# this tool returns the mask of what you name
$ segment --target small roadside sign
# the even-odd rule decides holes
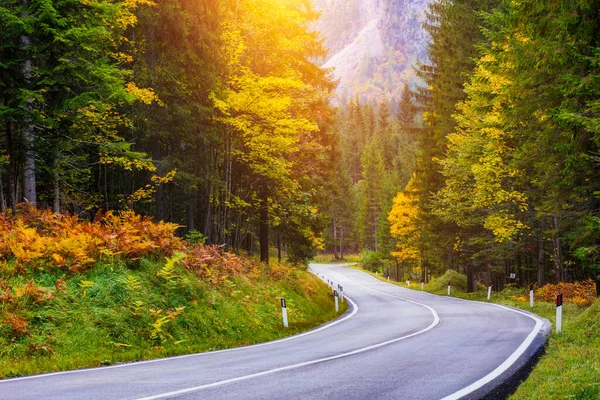
[[[557,295],[556,306],[557,304],[556,311],[556,333],[561,333],[562,331],[562,314],[563,294],[561,293]]]
[[[282,316],[283,321],[283,325],[286,329],[288,326],[288,318],[287,313],[286,302],[284,298],[281,298]]]

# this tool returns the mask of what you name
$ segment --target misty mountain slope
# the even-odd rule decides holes
[[[376,101],[383,96],[389,99],[398,98],[405,81],[414,82],[416,79],[413,68],[417,61],[426,61],[428,34],[420,27],[425,18],[425,11],[430,0],[316,0],[315,5],[322,13],[319,21],[315,24],[315,28],[323,36],[325,45],[329,50],[328,58],[323,63],[323,68],[334,68],[334,77],[340,81],[337,89],[338,99],[342,103],[353,97],[358,97],[363,101]]]

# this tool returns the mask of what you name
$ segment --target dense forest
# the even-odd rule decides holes
[[[477,277],[485,282],[488,278],[501,286],[507,282],[521,284],[579,280],[591,277],[599,283],[600,203],[600,101],[600,9],[595,1],[449,1],[439,0],[430,5],[426,27],[432,38],[429,53],[431,64],[421,66],[419,73],[427,85],[415,94],[424,122],[420,137],[421,148],[414,176],[402,192],[395,198],[390,220],[397,243],[397,259],[424,277],[451,268],[466,273],[471,285]]]
[[[294,261],[309,258],[318,240],[322,174],[327,167],[328,138],[324,127],[330,122],[329,94],[334,86],[328,74],[311,61],[326,54],[316,32],[310,32],[307,25],[318,16],[307,2],[275,0],[203,0],[147,1],[143,0],[27,1],[1,0],[0,27],[0,206],[14,210],[21,201],[59,212],[67,211],[91,219],[101,211],[128,208],[182,225],[181,233],[190,234],[197,240],[224,245],[226,250],[255,252],[260,247],[263,260],[268,258],[267,242],[272,238]]]
[[[429,6],[424,28],[430,36],[427,61],[419,65],[410,83],[380,68],[377,77],[397,86],[388,96],[361,102],[359,95],[333,109],[330,96],[336,86],[330,71],[318,67],[327,50],[319,33],[310,29],[320,17],[309,0],[117,0],[0,0],[0,208],[8,213],[24,200],[36,206],[93,218],[105,211],[129,209],[180,225],[179,234],[236,252],[258,253],[268,262],[270,245],[294,261],[307,261],[318,248],[333,252],[336,258],[361,250],[366,267],[393,269],[395,278],[428,278],[450,268],[466,274],[471,288],[477,280],[522,284],[592,278],[600,282],[600,10],[595,1],[434,0]]]

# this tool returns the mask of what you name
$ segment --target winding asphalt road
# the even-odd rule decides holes
[[[162,399],[166,398],[195,399],[404,399],[474,399],[499,397],[498,389],[542,347],[549,330],[548,322],[531,314],[501,306],[433,295],[381,282],[362,272],[333,265],[311,265],[313,273],[342,285],[351,307],[344,316],[316,330],[277,341],[242,348],[91,369],[41,375],[0,381],[0,399]]]

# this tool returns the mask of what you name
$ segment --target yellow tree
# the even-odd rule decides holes
[[[320,104],[331,86],[327,73],[319,69],[311,60],[323,54],[322,46],[315,33],[308,30],[308,23],[318,15],[311,10],[310,3],[281,0],[240,0],[222,3],[224,19],[220,29],[220,36],[224,50],[221,56],[223,67],[222,86],[210,96],[218,112],[217,120],[223,128],[225,151],[225,182],[222,197],[224,220],[228,222],[234,204],[244,204],[259,210],[259,234],[262,261],[268,261],[268,220],[279,221],[269,214],[286,207],[282,205],[308,206],[308,202],[291,201],[301,189],[301,181],[294,175],[295,163],[302,159],[298,155],[306,140],[315,142],[315,133],[319,131],[318,116],[314,111],[316,104]],[[243,172],[249,190],[237,193],[233,183],[233,169]],[[239,196],[245,197],[241,203]]]
[[[442,171],[445,178],[445,187],[437,194],[436,213],[445,220],[451,221],[466,229],[480,226],[492,233],[495,241],[501,243],[512,240],[524,226],[519,215],[528,209],[527,197],[516,187],[523,173],[511,164],[511,155],[513,150],[514,136],[504,119],[505,109],[510,106],[510,93],[511,83],[502,72],[510,67],[510,63],[503,63],[502,70],[495,54],[487,54],[480,58],[470,83],[465,88],[469,98],[458,105],[459,113],[454,116],[458,124],[456,131],[448,136],[448,150],[447,157],[441,161]]]
[[[417,272],[422,272],[421,263],[421,252],[419,248],[420,240],[418,225],[419,218],[421,213],[418,204],[418,198],[415,192],[415,175],[413,175],[405,189],[397,194],[393,201],[393,205],[388,217],[390,224],[390,233],[397,241],[396,246],[397,250],[391,253],[402,266],[406,266]]]

